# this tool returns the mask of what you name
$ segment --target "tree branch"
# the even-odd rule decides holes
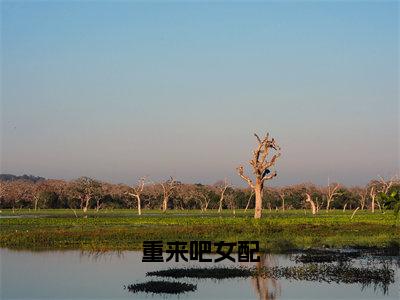
[[[251,179],[245,175],[244,176],[244,171],[243,166],[239,166],[237,169],[239,176],[243,179],[248,183],[250,187],[254,189],[254,185]]]

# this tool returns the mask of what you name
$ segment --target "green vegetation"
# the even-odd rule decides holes
[[[2,210],[0,222],[0,247],[37,250],[72,249],[93,250],[97,251],[141,249],[144,240],[162,240],[165,246],[167,241],[209,240],[215,242],[221,241],[256,240],[260,242],[261,250],[273,252],[284,252],[294,249],[303,249],[312,247],[386,247],[400,244],[400,228],[394,215],[390,212],[385,213],[360,211],[351,220],[351,211],[345,212],[340,210],[322,211],[315,216],[302,210],[276,211],[266,211],[262,220],[253,220],[254,211],[236,210],[235,216],[231,211],[225,210],[221,215],[214,211],[203,212],[194,210],[176,210],[163,213],[157,210],[146,210],[142,216],[138,216],[135,210],[112,210],[88,211],[87,218],[83,217],[82,211],[77,211],[56,209],[54,210],[16,210],[13,214],[12,210]]]
[[[387,266],[370,268],[366,267],[357,267],[347,264],[307,264],[298,266],[287,266],[263,267],[259,268],[255,267],[234,267],[194,268],[174,268],[146,273],[146,276],[150,276],[167,277],[176,279],[185,278],[192,278],[203,279],[207,278],[216,279],[223,279],[239,277],[260,277],[277,279],[282,278],[293,280],[301,280],[318,282],[355,283],[359,283],[365,286],[373,285],[380,288],[386,293],[390,284],[394,283],[394,271]]]
[[[389,195],[382,193],[380,194],[380,198],[381,200],[382,198],[384,207],[388,209],[393,209],[395,216],[397,217],[399,216],[400,208],[400,195],[399,191],[392,191]]]

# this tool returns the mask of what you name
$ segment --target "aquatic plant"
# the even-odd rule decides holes
[[[299,266],[289,266],[261,267],[229,267],[193,268],[170,268],[170,269],[148,272],[145,276],[152,276],[176,278],[220,279],[218,280],[239,277],[255,277],[272,278],[276,279],[283,278],[291,280],[303,280],[308,281],[346,283],[346,284],[359,283],[364,287],[372,284],[375,288],[380,287],[385,294],[390,284],[394,282],[394,270],[385,265],[379,268],[373,268],[355,267],[345,263],[341,264],[312,263]]]
[[[211,267],[207,268],[172,268],[164,270],[154,271],[146,273],[146,276],[170,277],[173,278],[185,278],[183,277],[192,278],[197,278],[218,279],[222,279],[242,277],[250,277],[254,275],[254,271],[248,268],[234,267]]]
[[[196,285],[187,283],[180,282],[160,281],[150,281],[142,283],[132,284],[123,287],[130,292],[135,293],[141,292],[159,294],[178,294],[195,291],[198,287]]]

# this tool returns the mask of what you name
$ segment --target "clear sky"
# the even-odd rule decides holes
[[[113,182],[135,183],[138,176],[148,175],[154,180],[160,180],[172,175],[185,182],[211,183],[226,176],[235,184],[244,184],[235,172],[236,165],[248,162],[255,143],[254,132],[262,133],[269,131],[282,147],[282,156],[277,165],[278,176],[271,184],[289,184],[307,181],[325,185],[328,179],[350,185],[363,184],[378,175],[387,176],[399,171],[399,2],[343,2],[206,2],[48,1],[1,1],[1,173],[26,174],[69,179],[84,175]]]

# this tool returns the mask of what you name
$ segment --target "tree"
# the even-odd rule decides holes
[[[193,195],[195,199],[199,202],[200,208],[202,212],[206,212],[208,208],[210,201],[212,200],[213,192],[205,186],[201,184],[195,184],[195,187],[193,191]]]
[[[168,206],[168,202],[170,198],[171,195],[176,187],[176,182],[172,176],[171,176],[169,180],[167,180],[159,184],[162,186],[163,192],[163,202],[162,209],[164,213],[167,210]]]
[[[307,197],[305,201],[309,203],[310,203],[312,214],[315,215],[317,211],[316,208],[316,206],[314,202],[311,198],[310,194],[306,193],[306,197]]]
[[[92,200],[95,200],[102,197],[102,190],[101,183],[94,179],[87,177],[81,177],[72,182],[71,189],[74,196],[80,199],[80,207],[85,214],[87,212]]]
[[[376,197],[381,193],[388,194],[388,193],[392,186],[398,182],[397,177],[397,176],[392,177],[390,180],[386,180],[380,176],[379,175],[379,180],[371,180],[369,184],[368,185],[370,191],[371,205],[371,212],[374,213],[375,209],[375,202],[381,211],[380,197]]]
[[[277,188],[277,192],[281,201],[281,205],[282,211],[285,211],[285,199],[286,197],[291,195],[292,191],[290,187],[279,187],[281,188]]]
[[[219,182],[215,183],[215,187],[219,190],[220,196],[219,204],[218,213],[221,213],[222,209],[222,207],[224,200],[225,193],[228,187],[230,186],[225,177],[224,181],[217,181]]]
[[[325,191],[326,195],[327,202],[326,209],[328,211],[329,211],[331,202],[333,201],[334,197],[340,194],[338,191],[338,189],[340,186],[338,183],[334,184],[333,183],[331,187],[331,185],[328,179],[328,185]]]
[[[358,196],[359,202],[359,206],[361,210],[364,210],[365,204],[366,206],[366,202],[368,195],[368,188],[366,187],[354,187],[352,188],[351,189],[352,193],[356,194]]]
[[[249,207],[251,199],[253,198],[254,194],[254,190],[252,189],[250,189],[250,193],[247,204],[246,205],[244,212],[246,212]]]
[[[399,216],[400,206],[400,195],[399,190],[395,190],[390,193],[391,194],[386,194],[383,192],[381,192],[379,196],[383,203],[384,208],[389,209],[393,209],[395,214],[396,218]]]
[[[2,181],[0,187],[0,197],[3,208],[4,207],[12,208],[14,213],[14,209],[18,207],[27,207],[25,206],[31,207],[33,200],[34,202],[35,190],[35,183],[31,181],[20,179],[9,181]]]
[[[274,167],[277,159],[281,156],[280,147],[278,146],[273,138],[269,139],[269,134],[268,132],[264,139],[260,139],[260,137],[256,134],[254,134],[257,139],[258,143],[258,147],[253,151],[253,159],[249,162],[253,169],[253,173],[255,176],[255,182],[245,175],[243,166],[239,166],[237,169],[239,176],[248,183],[249,186],[254,190],[255,196],[255,213],[254,218],[261,218],[262,214],[262,199],[264,184],[265,181],[273,178],[278,175],[276,171],[271,172],[269,168]],[[274,149],[276,153],[272,157],[269,161],[268,156],[270,153],[270,149]]]
[[[132,192],[127,193],[131,196],[132,196],[137,199],[138,209],[138,215],[141,215],[141,195],[144,189],[144,187],[146,183],[146,177],[141,177],[138,182],[138,184],[137,186],[132,188]]]

